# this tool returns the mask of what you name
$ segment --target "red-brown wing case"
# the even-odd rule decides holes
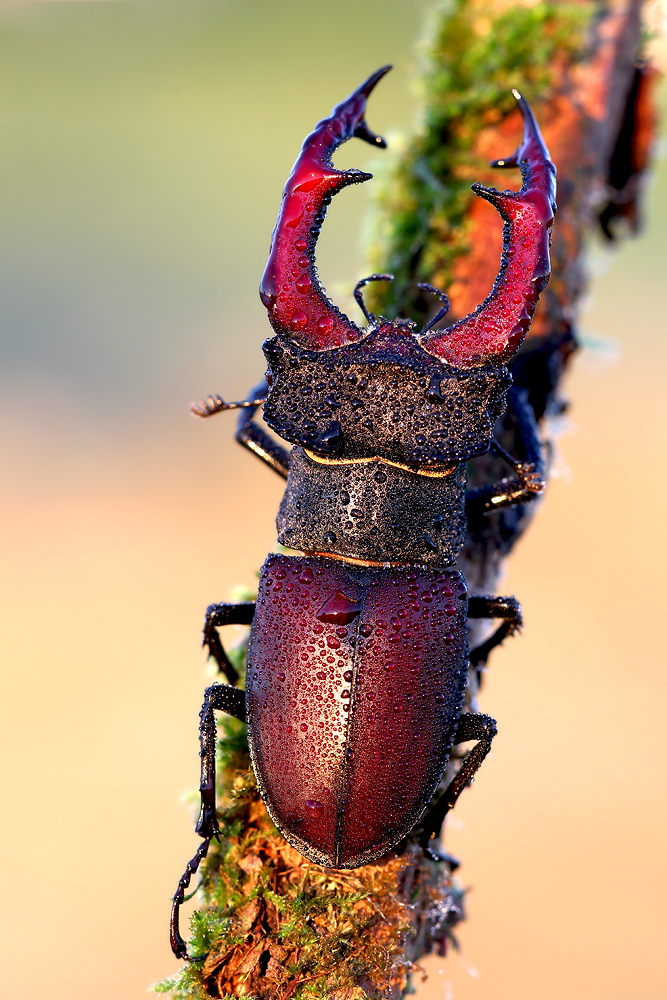
[[[463,698],[467,652],[467,592],[459,572],[356,567],[329,558],[269,556],[262,570],[248,653],[246,695],[249,742],[255,771],[268,812],[282,833],[307,859],[328,867],[356,868],[382,855],[406,835],[429,803],[446,767]]]

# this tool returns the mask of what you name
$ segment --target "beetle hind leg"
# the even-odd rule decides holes
[[[173,953],[177,958],[188,961],[202,961],[206,956],[192,958],[187,951],[187,946],[180,932],[180,908],[185,899],[185,894],[193,876],[197,871],[201,862],[206,856],[210,842],[210,837],[202,843],[194,856],[188,863],[184,872],[179,881],[176,893],[173,898],[170,925],[170,942]]]
[[[200,790],[201,804],[200,812],[195,831],[202,837],[208,839],[218,834],[215,801],[217,730],[215,715],[217,709],[245,722],[245,692],[230,685],[215,684],[206,689],[204,702],[200,714],[200,746],[201,768]]]
[[[479,768],[490,751],[492,742],[497,732],[496,721],[487,715],[466,713],[460,716],[454,741],[454,745],[474,740],[479,741],[466,757],[460,769],[444,791],[427,812],[421,824],[420,845],[433,860],[450,860],[449,855],[437,851],[430,846],[429,841],[438,836],[446,815],[455,804],[464,788],[471,784]]]
[[[192,959],[188,954],[186,945],[180,933],[179,923],[180,909],[191,881],[207,854],[211,840],[219,835],[219,831],[216,813],[216,767],[217,727],[214,711],[222,711],[245,722],[245,692],[230,685],[216,684],[206,689],[204,702],[200,714],[200,746],[201,766],[200,793],[201,807],[195,831],[204,839],[195,855],[188,863],[173,898],[170,928],[171,947],[177,958],[193,961],[202,959]]]

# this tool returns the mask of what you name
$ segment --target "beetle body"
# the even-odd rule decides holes
[[[462,704],[467,666],[467,592],[460,572],[355,566],[329,558],[270,555],[262,570],[248,653],[246,704],[251,757],[268,811],[279,829],[306,858],[329,867],[356,868],[380,856],[410,831],[434,794],[446,766]]]
[[[296,554],[269,556],[261,572],[257,603],[212,605],[207,612],[203,641],[233,685],[238,678],[222,647],[216,627],[236,622],[250,624],[245,693],[230,684],[209,687],[201,714],[202,806],[197,828],[205,842],[184,873],[175,897],[171,944],[178,955],[188,957],[178,930],[178,907],[216,829],[215,792],[216,708],[246,720],[253,768],[267,809],[281,832],[307,859],[328,867],[355,868],[383,855],[419,824],[424,847],[488,753],[496,724],[487,716],[462,713],[468,662],[478,663],[522,622],[515,599],[467,595],[465,580],[455,565],[466,539],[466,517],[531,499],[543,487],[539,447],[532,463],[509,460],[519,478],[467,493],[466,462],[494,447],[493,427],[503,410],[511,380],[506,366],[520,345],[549,274],[549,241],[555,206],[555,171],[530,109],[517,92],[525,133],[516,154],[496,165],[521,168],[523,184],[519,192],[473,187],[497,208],[504,222],[502,266],[493,289],[476,311],[447,329],[435,328],[446,307],[419,334],[411,320],[376,317],[366,311],[359,289],[367,281],[392,277],[378,274],[360,283],[354,293],[369,322],[362,330],[329,301],[318,279],[315,244],[331,197],[346,186],[369,178],[358,170],[337,171],[330,160],[336,147],[353,136],[383,147],[363,119],[367,97],[389,67],[377,72],[315,128],[306,141],[286,185],[260,293],[275,334],[264,346],[268,367],[265,380],[244,403],[228,404],[214,396],[194,410],[202,416],[241,406],[237,439],[288,480],[277,519],[278,539]],[[429,806],[445,772],[453,744],[479,741],[435,804]],[[500,628],[477,650],[468,651],[468,618],[503,618]],[[261,403],[267,425],[292,447],[280,447],[252,419]]]

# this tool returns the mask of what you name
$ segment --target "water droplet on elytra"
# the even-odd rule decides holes
[[[346,625],[359,616],[361,609],[361,603],[350,598],[340,591],[336,591],[324,604],[316,614],[316,617],[321,621],[333,624],[342,625]]]

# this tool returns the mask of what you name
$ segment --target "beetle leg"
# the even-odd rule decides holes
[[[208,838],[200,846],[194,857],[189,861],[184,873],[179,881],[177,890],[173,898],[170,926],[170,940],[172,951],[177,958],[189,961],[203,960],[204,956],[193,960],[188,954],[186,944],[181,935],[179,925],[180,907],[184,901],[186,891],[189,886],[192,877],[196,872],[202,859],[206,856],[210,842]]]
[[[229,660],[217,631],[218,627],[231,624],[244,625],[250,625],[254,616],[255,602],[224,603],[212,604],[207,608],[203,631],[202,646],[208,648],[208,655],[214,659],[218,665],[220,672],[225,674],[230,684],[235,684],[240,676]]]
[[[527,389],[514,386],[510,389],[507,396],[508,410],[512,411],[517,421],[519,438],[526,456],[524,460],[516,459],[503,450],[494,439],[491,446],[494,451],[509,464],[518,477],[467,492],[466,501],[466,514],[469,521],[493,511],[531,501],[541,494],[545,486],[545,466],[543,448],[539,438],[538,427],[534,412],[530,403]]]
[[[245,693],[240,689],[227,685],[214,684],[205,691],[205,698],[200,714],[200,742],[201,770],[200,787],[201,807],[195,831],[204,839],[195,855],[188,863],[178,885],[173,901],[170,928],[171,947],[176,957],[190,961],[202,959],[191,959],[187,952],[187,947],[180,933],[179,924],[180,907],[184,901],[186,891],[201,862],[206,856],[211,841],[219,832],[216,813],[215,791],[216,785],[216,772],[217,727],[214,713],[217,709],[245,722]]]
[[[287,479],[289,463],[289,451],[280,445],[261,427],[254,420],[257,405],[240,411],[235,437],[236,441],[254,454],[267,464],[283,478]],[[269,388],[266,379],[249,393],[248,399],[255,399],[261,396],[267,396]]]
[[[496,721],[487,715],[466,713],[460,716],[454,741],[454,745],[477,739],[477,744],[466,757],[460,769],[442,794],[427,813],[421,825],[420,846],[435,860],[447,860],[449,856],[445,854],[440,854],[429,846],[429,841],[438,835],[447,812],[453,807],[464,788],[471,784],[477,771],[490,750],[493,739],[497,732]]]
[[[504,619],[503,624],[484,642],[472,649],[469,654],[469,659],[472,669],[478,669],[484,665],[491,651],[508,637],[520,629],[523,623],[520,605],[514,597],[471,596],[468,601],[468,618],[497,618]]]
[[[245,722],[245,691],[226,685],[215,684],[206,689],[204,702],[200,714],[200,742],[201,772],[200,785],[201,807],[195,830],[201,837],[209,840],[218,834],[215,800],[215,771],[217,740],[217,726],[214,712],[218,709]]]
[[[226,402],[218,395],[211,395],[190,407],[192,413],[201,418],[207,418],[221,412],[233,409],[240,409],[235,437],[236,441],[259,457],[284,478],[288,478],[289,452],[279,444],[254,421],[256,410],[266,401],[269,391],[268,383],[265,379],[251,390],[243,402]]]
[[[245,692],[229,685],[215,684],[206,689],[204,702],[200,714],[200,746],[201,766],[200,789],[201,805],[195,831],[208,842],[211,838],[219,833],[216,813],[215,792],[215,775],[217,740],[217,726],[214,712],[218,709],[245,722]]]

